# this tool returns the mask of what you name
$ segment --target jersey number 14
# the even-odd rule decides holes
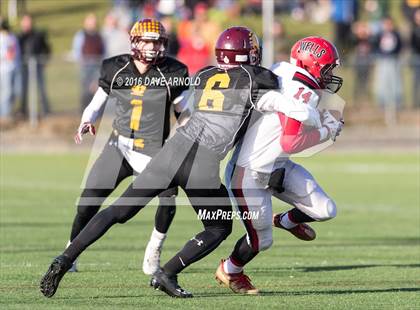
[[[294,98],[298,100],[302,97],[304,103],[308,103],[312,94],[313,93],[309,91],[304,94],[302,94],[305,88],[301,87],[297,90],[299,91],[294,95]]]

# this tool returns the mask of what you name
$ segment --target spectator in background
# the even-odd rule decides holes
[[[372,35],[376,36],[381,30],[382,26],[382,22],[383,18],[389,15],[390,1],[386,0],[366,0],[364,3],[364,8],[367,15],[367,19],[369,20],[369,24],[371,31]]]
[[[171,1],[159,0],[157,4],[156,3],[156,8],[157,14],[159,18],[166,16],[171,16],[175,14],[177,9],[178,6],[179,8],[179,3],[176,2],[178,1]]]
[[[167,55],[174,57],[177,55],[180,47],[177,35],[173,28],[173,22],[171,18],[172,17],[167,16],[166,17],[162,17],[160,21],[164,27],[168,36],[168,46],[166,50]]]
[[[370,76],[372,64],[372,48],[373,50],[371,32],[368,23],[363,21],[358,21],[353,26],[354,55],[354,62],[353,60],[355,82],[354,87],[354,100],[356,104],[360,104],[360,101],[367,100],[369,93],[369,86]]]
[[[399,60],[399,56],[402,46],[400,33],[396,29],[393,21],[391,17],[385,17],[382,21],[382,29],[377,36],[375,40],[375,48],[377,56],[376,61],[375,90],[377,101],[382,108],[400,107],[402,93],[401,82],[402,78]]]
[[[244,5],[242,14],[245,15],[261,15],[262,13],[262,1],[264,0],[247,0]]]
[[[187,8],[190,12],[194,12],[195,8],[200,4],[204,5],[207,7],[212,3],[210,2],[214,2],[214,0],[183,0],[184,7]],[[258,0],[260,1],[262,0]]]
[[[10,30],[8,22],[0,17],[0,91],[0,121],[8,121],[11,117],[11,113],[15,99],[16,81],[18,75],[20,52],[17,38]]]
[[[134,21],[133,19],[133,15],[128,2],[127,0],[117,0],[119,1],[114,1],[115,5],[111,8],[111,12],[118,21],[119,26],[123,29],[127,29],[128,33]]]
[[[287,43],[287,35],[286,30],[284,24],[280,21],[274,21],[273,28],[273,35],[275,39],[274,42],[274,53],[276,61],[276,62],[281,61],[287,61],[289,58],[290,50],[289,52],[289,47]]]
[[[310,18],[314,23],[321,24],[328,22],[330,18],[332,9],[330,0],[317,0],[319,1],[309,2],[307,6],[308,7],[307,11],[309,11],[309,16]]]
[[[130,53],[131,48],[130,45],[130,39],[129,35],[128,30],[121,27],[119,22],[117,18],[114,13],[110,12],[105,18],[104,26],[102,30],[102,37],[104,42],[105,54],[105,58],[113,57],[117,55]]]
[[[184,20],[179,23],[178,28],[178,33],[180,48],[178,55],[179,60],[187,65],[190,73],[193,74],[203,67],[211,64],[212,63],[214,47],[220,31],[218,24],[208,19],[208,8],[206,4],[202,3],[198,3],[194,9],[194,16],[193,20]]]
[[[334,23],[335,27],[335,41],[337,48],[341,53],[341,55],[346,55],[350,46],[349,38],[351,37],[351,26],[353,22],[357,20],[358,6],[358,0],[332,0],[332,19]]]
[[[29,83],[37,83],[38,94],[41,101],[42,111],[44,115],[50,114],[50,108],[49,101],[47,96],[44,71],[46,63],[50,55],[50,47],[48,43],[46,33],[35,29],[33,25],[33,18],[29,15],[24,15],[21,20],[21,32],[18,37],[19,41],[19,45],[22,57],[21,68],[21,85],[22,89],[21,94],[21,105],[20,112],[23,118],[26,119],[28,115],[28,93]],[[29,62],[31,58],[35,61],[36,81],[29,81]]]
[[[420,8],[417,8],[415,11],[413,20],[411,36],[412,59],[413,77],[414,78],[413,85],[413,97],[414,107],[420,108]]]
[[[411,24],[413,24],[415,19],[415,14],[418,8],[419,10],[420,6],[420,1],[418,0],[403,0],[402,5],[402,12],[407,19]]]
[[[73,40],[73,54],[80,66],[81,96],[80,108],[82,113],[90,102],[94,95],[98,86],[97,83],[99,76],[101,61],[105,53],[104,43],[102,38],[97,29],[97,17],[92,13],[86,16],[84,22],[84,28],[77,32]]]
[[[156,17],[156,13],[155,4],[151,2],[145,2],[141,10],[141,18],[144,19],[155,19]]]

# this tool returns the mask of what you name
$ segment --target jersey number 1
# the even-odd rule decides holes
[[[142,85],[137,85],[131,88],[131,94],[134,98],[130,101],[131,105],[133,105],[130,123],[130,129],[137,131],[140,127],[140,121],[142,113],[143,104],[143,100],[141,99],[144,95],[145,89],[146,91],[146,86]]]
[[[223,111],[224,95],[221,90],[213,89],[217,82],[219,83],[218,88],[226,89],[229,85],[230,79],[229,75],[226,73],[220,73],[213,76],[207,80],[204,90],[199,102],[198,107],[199,110],[210,111]]]

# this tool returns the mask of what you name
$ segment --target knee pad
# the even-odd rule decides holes
[[[337,211],[336,205],[334,201],[330,199],[329,199],[327,203],[328,220],[336,217]]]
[[[327,199],[323,207],[321,212],[320,212],[313,218],[317,221],[326,221],[336,217],[337,210],[336,205],[334,201],[330,199]]]

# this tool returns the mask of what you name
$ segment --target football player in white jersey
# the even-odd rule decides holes
[[[305,222],[322,221],[328,220],[336,216],[336,206],[333,200],[326,194],[307,170],[289,159],[290,154],[297,153],[330,139],[334,141],[339,134],[344,123],[342,119],[337,119],[326,109],[321,113],[322,127],[309,127],[280,113],[266,113],[251,127],[236,148],[225,172],[226,184],[233,201],[242,216],[242,220],[247,232],[236,244],[232,253],[226,260],[222,260],[215,275],[218,282],[227,286],[237,293],[258,294],[259,290],[252,284],[248,276],[244,274],[243,269],[259,252],[268,249],[272,244],[272,226],[285,229],[300,239],[309,241],[315,239],[315,231]],[[342,85],[342,79],[332,74],[333,69],[339,65],[339,55],[334,45],[320,37],[308,37],[300,40],[294,45],[291,51],[290,63],[284,62],[273,65],[271,69],[279,77],[284,97],[299,100],[302,104],[318,107],[322,89],[335,94]],[[271,199],[272,195],[293,206],[288,212],[273,215]]]

